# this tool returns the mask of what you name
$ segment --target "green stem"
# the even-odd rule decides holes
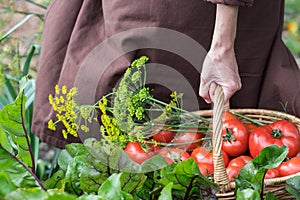
[[[237,116],[250,122],[258,126],[263,126],[264,124],[258,121],[244,115],[240,114],[236,112],[233,112],[233,114]]]
[[[198,119],[201,119],[203,122],[210,123],[210,120],[209,120],[205,118],[195,114],[191,112],[177,107],[171,106],[171,108],[180,112],[182,112],[186,114],[190,115]],[[150,97],[149,98],[149,99],[156,103],[163,105],[163,106],[167,106],[168,104],[164,102],[154,98]]]
[[[162,143],[149,141],[145,141],[146,144],[156,144],[162,146],[167,146],[165,147],[173,146],[184,145],[191,144],[204,141],[213,139],[211,138],[203,138],[189,142],[179,143]]]

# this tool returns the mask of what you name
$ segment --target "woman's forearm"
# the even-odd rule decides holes
[[[211,46],[211,50],[221,50],[226,51],[233,48],[236,35],[237,22],[238,12],[238,6],[231,6],[220,4],[217,5],[216,16],[215,25],[213,37]]]
[[[225,101],[229,100],[233,94],[241,88],[241,82],[234,50],[234,45],[236,34],[237,25],[238,7],[236,6],[231,6],[220,4],[217,5],[215,27],[211,47],[204,61],[201,73],[201,78],[199,94],[208,103],[213,102],[215,90],[218,85],[222,86],[224,94]]]

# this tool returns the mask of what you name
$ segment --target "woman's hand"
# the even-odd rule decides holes
[[[218,3],[217,7],[215,27],[211,47],[204,61],[201,74],[201,79],[199,93],[202,98],[208,103],[212,102],[217,85],[219,85],[223,88],[225,101],[229,100],[232,95],[241,88],[241,82],[240,77],[238,71],[238,66],[236,60],[234,49],[234,42],[236,35],[236,31],[238,10],[238,6],[230,6],[219,4]]]
[[[241,88],[241,82],[240,77],[238,71],[238,66],[236,61],[235,54],[233,49],[229,49],[225,51],[225,52],[219,49],[211,49],[208,53],[204,61],[201,76],[200,92],[199,90],[200,95],[207,103],[211,103],[213,101],[215,89],[219,84],[223,89],[224,94],[225,102],[237,91]]]

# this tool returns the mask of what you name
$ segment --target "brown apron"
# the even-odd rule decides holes
[[[61,133],[50,131],[47,127],[48,120],[56,118],[48,101],[48,95],[54,93],[54,88],[56,84],[72,87],[77,73],[82,63],[94,48],[106,39],[120,32],[136,28],[149,27],[160,27],[175,30],[188,36],[196,41],[208,51],[212,37],[215,17],[215,5],[201,0],[140,0],[136,1],[130,0],[72,0],[71,4],[69,0],[54,0],[49,7],[45,17],[45,23],[43,33],[42,50],[39,64],[32,130],[43,141],[60,148],[71,142],[81,142],[78,138],[69,136],[67,140],[63,139]],[[282,42],[281,37],[283,22],[284,1],[264,0],[266,1],[256,1],[252,7],[240,7],[239,12],[237,37],[235,43],[236,55],[243,86],[230,100],[232,108],[263,108],[284,111],[284,108],[289,113],[300,116],[300,73],[297,64],[289,51]],[[172,67],[188,80],[196,94],[198,94],[199,81],[199,72],[188,62],[183,58],[168,51],[148,48],[133,51],[115,60],[103,74],[98,85],[95,101],[112,89],[121,77],[123,72],[133,59],[141,55],[148,55],[152,63],[158,63]],[[153,85],[155,94],[162,99],[169,95],[169,90],[158,85]],[[202,109],[210,107],[199,96],[197,108]],[[157,73],[158,79],[165,78]],[[174,80],[174,85],[180,84]],[[286,108],[281,105],[287,103]],[[131,38],[125,38],[127,42]]]

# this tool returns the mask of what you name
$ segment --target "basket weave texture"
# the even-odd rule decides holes
[[[197,111],[194,113],[204,117],[213,118],[213,148],[214,170],[214,180],[219,186],[219,191],[217,194],[218,199],[226,200],[235,199],[234,195],[235,183],[229,181],[221,151],[222,149],[222,115],[224,111],[230,111],[239,113],[256,120],[264,124],[269,124],[279,119],[285,119],[295,124],[300,132],[300,119],[292,115],[284,113],[277,111],[261,109],[229,109],[229,104],[224,104],[224,95],[221,87],[218,86],[215,93],[215,97],[213,110],[207,110]],[[268,179],[264,180],[264,195],[269,192],[271,192],[279,199],[295,199],[291,194],[286,191],[286,180],[290,178],[295,176],[300,175],[300,171],[299,173],[292,175],[278,178]],[[242,123],[248,123],[250,122],[244,121]]]

